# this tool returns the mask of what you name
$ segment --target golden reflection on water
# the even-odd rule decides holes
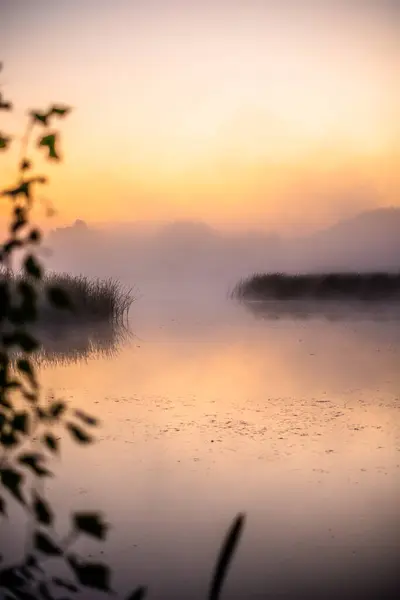
[[[134,578],[127,557],[133,555],[139,574],[153,582],[154,598],[161,597],[166,585],[176,592],[184,567],[194,575],[201,591],[223,532],[235,512],[246,511],[249,520],[231,587],[251,578],[254,592],[265,590],[266,579],[278,589],[287,589],[287,568],[298,579],[313,571],[319,560],[321,573],[328,564],[331,572],[345,568],[354,575],[380,561],[386,568],[399,548],[400,450],[399,390],[400,347],[395,330],[388,324],[360,324],[294,321],[252,323],[246,321],[188,330],[170,322],[167,328],[149,328],[113,357],[97,356],[87,362],[46,367],[42,373],[46,388],[56,390],[64,397],[102,419],[99,440],[91,450],[65,446],[59,478],[49,490],[62,510],[91,505],[105,510],[114,529],[105,554],[119,565],[121,581]]]
[[[66,533],[70,511],[86,508],[103,510],[113,528],[106,546],[80,542],[83,553],[93,560],[105,560],[114,567],[117,587],[123,591],[148,581],[153,599],[203,599],[217,550],[231,518],[240,510],[248,514],[245,533],[226,588],[226,599],[269,597],[265,594],[287,594],[286,598],[328,597],[326,592],[336,586],[336,597],[391,598],[382,594],[382,586],[394,582],[400,546],[400,399],[400,323],[305,320],[260,321],[235,315],[193,318],[189,314],[141,322],[137,337],[126,339],[117,352],[85,355],[85,361],[43,363],[40,371],[45,391],[51,390],[103,421],[94,447],[76,448],[65,438],[55,480],[49,481],[48,492],[57,509],[59,527]],[[7,539],[8,548],[18,544],[14,519],[1,533],[0,546]]]

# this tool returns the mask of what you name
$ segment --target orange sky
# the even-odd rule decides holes
[[[20,135],[25,108],[47,106],[50,101],[70,103],[75,111],[62,125],[64,164],[48,169],[52,182],[45,193],[57,206],[59,223],[81,218],[91,221],[201,219],[217,225],[278,227],[317,226],[366,208],[400,204],[399,143],[400,59],[400,6],[397,0],[339,0],[223,1],[157,0],[98,2],[4,0],[1,5],[0,36],[2,47],[4,93],[14,100],[17,111],[12,119],[2,112],[0,128]],[[8,184],[12,171],[11,157],[2,161],[1,176]]]

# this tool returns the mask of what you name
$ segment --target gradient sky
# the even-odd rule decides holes
[[[216,225],[293,228],[318,226],[373,206],[400,205],[400,2],[396,0],[225,0],[103,0],[0,0],[0,30],[3,92],[16,103],[15,117],[2,113],[0,127],[21,135],[26,108],[45,107],[55,100],[73,105],[74,113],[62,124],[64,163],[48,169],[52,182],[45,194],[54,201],[61,223],[81,218],[93,221],[200,219]],[[8,180],[14,171],[9,157],[1,166],[2,179]]]

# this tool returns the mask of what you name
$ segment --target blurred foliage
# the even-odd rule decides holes
[[[61,161],[59,131],[52,129],[56,120],[66,117],[70,112],[70,107],[55,104],[45,111],[33,110],[29,113],[26,132],[21,141],[21,152],[15,185],[0,192],[3,201],[10,201],[11,215],[7,238],[1,246],[0,263],[3,273],[0,284],[0,518],[7,518],[7,509],[10,502],[16,502],[27,514],[30,522],[24,556],[18,564],[7,564],[7,557],[3,556],[0,572],[0,593],[7,599],[37,599],[50,600],[73,595],[88,589],[113,593],[111,571],[108,565],[85,560],[70,548],[80,536],[87,536],[102,541],[106,539],[109,527],[103,516],[93,511],[72,513],[69,533],[62,539],[57,533],[55,512],[46,497],[44,482],[53,475],[51,462],[59,455],[63,429],[77,444],[86,445],[93,442],[93,429],[99,425],[97,419],[80,410],[74,410],[58,397],[43,398],[34,358],[42,345],[32,329],[38,318],[38,308],[44,294],[55,309],[66,312],[71,309],[71,302],[62,280],[56,285],[49,285],[44,275],[44,269],[35,252],[42,239],[42,232],[31,223],[35,188],[48,180],[42,175],[33,174],[34,162],[30,155],[31,146],[44,153],[49,161]],[[243,527],[244,517],[240,514],[234,522],[222,546],[211,583],[209,595],[210,600],[217,600]],[[62,560],[69,569],[70,578],[64,579],[47,574],[44,562],[51,557]],[[16,140],[11,136],[0,132],[0,152],[8,150]],[[146,588],[138,587],[125,598],[132,600],[138,600],[146,597]],[[12,105],[0,92],[0,111],[12,111]],[[20,262],[22,277],[15,277],[15,259]]]

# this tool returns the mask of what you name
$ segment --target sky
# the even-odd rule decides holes
[[[318,227],[359,212],[381,206],[400,206],[400,2],[396,0],[180,0],[75,0],[0,0],[0,59],[5,63],[1,78],[3,94],[15,103],[14,114],[1,113],[0,130],[22,136],[28,108],[45,108],[54,101],[72,105],[73,113],[61,123],[63,164],[45,167],[52,183],[39,196],[52,201],[57,211],[57,223],[68,223],[79,217],[89,222],[199,220],[221,227],[299,230]],[[15,157],[11,152],[0,167],[2,181],[13,181]]]

